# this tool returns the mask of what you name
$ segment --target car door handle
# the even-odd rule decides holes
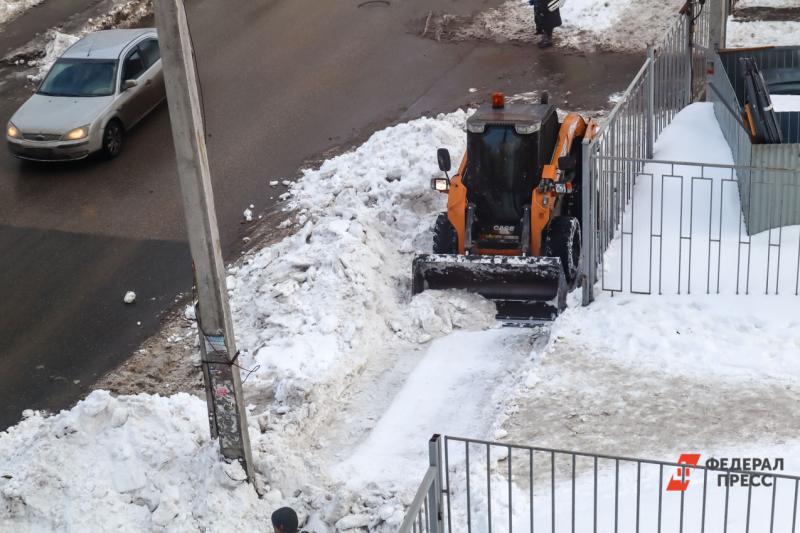
[[[145,86],[149,86],[152,85],[152,80],[148,79],[145,83]]]

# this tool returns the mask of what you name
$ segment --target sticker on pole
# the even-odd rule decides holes
[[[224,336],[220,335],[204,335],[205,341],[205,348],[207,353],[226,354],[226,348]]]

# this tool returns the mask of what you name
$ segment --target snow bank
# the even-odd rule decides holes
[[[676,0],[622,0],[610,2],[599,2],[595,0],[569,0],[561,10],[564,25],[555,31],[557,45],[585,50],[600,49],[623,51],[640,51],[661,38],[675,22],[677,12],[683,2]],[[533,9],[526,0],[508,0],[499,7],[491,9],[478,15],[471,23],[457,32],[458,37],[535,42]]]
[[[66,50],[80,39],[80,36],[63,33],[54,29],[50,29],[47,35],[47,42],[43,57],[28,61],[27,65],[31,67],[36,67],[36,73],[27,76],[29,81],[37,83],[44,79],[44,78],[54,63]]]
[[[268,514],[251,487],[242,481],[244,473],[238,465],[227,465],[218,461],[218,444],[209,438],[205,402],[184,393],[167,398],[145,395],[113,398],[106,391],[95,391],[71,410],[49,417],[33,412],[18,425],[0,434],[0,530],[17,532],[63,530],[86,531],[196,531],[200,530],[221,531],[268,523]]]
[[[43,2],[45,0],[0,0],[0,24],[3,24],[18,16],[29,9]]]
[[[422,343],[462,326],[483,328],[493,322],[494,307],[476,296],[448,293],[423,294],[417,302],[410,300],[410,273],[414,250],[430,251],[430,228],[436,212],[444,209],[446,197],[429,190],[430,179],[440,173],[434,156],[436,147],[447,146],[457,155],[464,150],[466,112],[460,111],[434,119],[423,118],[378,132],[356,150],[325,162],[319,169],[307,171],[291,190],[290,207],[296,211],[297,233],[245,259],[242,264],[230,270],[229,282],[231,303],[245,366],[260,366],[251,379],[256,387],[267,387],[282,402],[302,402],[315,385],[326,383],[341,389],[345,379],[391,339]]]
[[[727,24],[727,46],[732,48],[741,47],[776,46],[800,46],[800,21],[740,21],[730,17]]]

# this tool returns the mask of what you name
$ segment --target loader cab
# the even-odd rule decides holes
[[[467,121],[467,164],[462,180],[467,190],[468,202],[475,205],[473,233],[480,248],[511,249],[519,247],[525,206],[530,204],[532,191],[540,182],[543,166],[550,162],[558,138],[559,122],[555,107],[548,104],[528,104],[510,103],[499,107],[488,104],[478,109]]]

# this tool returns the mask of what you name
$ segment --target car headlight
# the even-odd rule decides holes
[[[23,138],[21,133],[18,129],[13,123],[9,122],[7,126],[7,136],[11,138],[19,139]]]
[[[65,134],[62,138],[64,140],[77,140],[82,139],[87,137],[89,132],[89,125],[83,126],[72,130]]]

